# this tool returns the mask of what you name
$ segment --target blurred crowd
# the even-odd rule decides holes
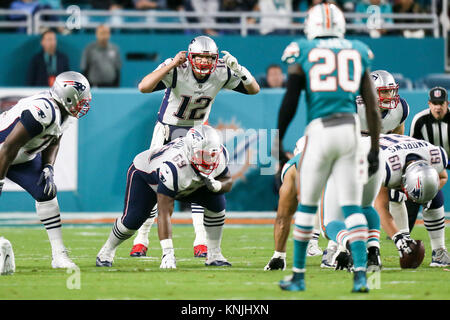
[[[80,0],[76,1],[62,0],[0,0],[0,8],[18,9],[27,11],[33,14],[43,9],[65,9],[69,6],[75,4],[82,9],[109,10],[113,12],[117,10],[154,10],[175,11],[198,12],[202,18],[187,18],[188,22],[215,22],[222,23],[239,22],[238,18],[212,17],[211,13],[224,12],[255,12],[275,14],[280,16],[255,18],[250,16],[247,20],[248,25],[258,24],[262,27],[258,30],[250,28],[250,33],[265,34],[296,34],[299,30],[282,29],[291,23],[293,19],[281,16],[286,13],[305,12],[313,5],[324,2],[333,3],[339,6],[343,11],[348,12],[364,13],[373,12],[373,6],[377,6],[380,13],[420,13],[431,12],[432,1],[428,0]],[[239,30],[217,30],[210,27],[200,31],[212,36],[225,33],[239,33]],[[389,32],[375,26],[369,31],[371,37],[378,37]],[[405,19],[395,19],[389,18],[384,21],[390,23],[404,23]],[[7,19],[14,20],[25,19],[19,15],[10,15]],[[443,0],[436,0],[438,11],[441,10]],[[355,23],[366,23],[365,19],[353,19]],[[44,20],[52,20],[56,17],[44,17]],[[294,18],[294,22],[304,22],[299,18]],[[413,34],[409,36],[420,37],[420,34]],[[165,22],[174,21],[166,18]],[[409,35],[401,31],[405,37]],[[410,19],[406,22],[415,22]],[[400,31],[393,32],[389,33],[399,33]],[[123,18],[115,17],[119,20]]]

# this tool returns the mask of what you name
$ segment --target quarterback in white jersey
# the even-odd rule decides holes
[[[107,241],[100,251],[97,257],[96,265],[100,267],[111,267],[113,262],[115,251],[118,245],[133,235],[136,231],[148,217],[151,208],[158,204],[158,233],[163,251],[160,268],[176,268],[176,262],[172,240],[171,218],[174,208],[175,199],[190,203],[195,202],[205,208],[204,219],[208,250],[205,265],[210,266],[232,266],[221,254],[220,246],[225,218],[226,201],[224,194],[232,189],[232,180],[227,166],[228,160],[227,151],[221,143],[218,133],[212,127],[201,125],[190,129],[185,137],[176,139],[162,147],[145,151],[137,155],[128,171],[124,211],[122,217],[117,219]]]
[[[409,234],[409,229],[403,230],[398,228],[389,211],[389,194],[388,189],[395,189],[403,192],[409,200],[424,205],[423,218],[430,237],[433,252],[431,266],[450,266],[450,258],[445,247],[445,215],[443,205],[443,194],[441,190],[448,178],[446,170],[448,166],[448,156],[443,148],[433,145],[426,141],[402,135],[391,134],[380,136],[380,157],[384,158],[385,166],[383,183],[375,203],[375,207],[380,215],[382,227],[390,238],[394,241],[401,255],[410,252],[409,245],[412,240]],[[402,199],[402,211],[403,219],[407,221],[407,212]],[[438,257],[435,252],[440,252]],[[430,224],[426,222],[434,222]]]
[[[221,89],[229,89],[246,94],[257,94],[260,89],[258,83],[247,69],[239,64],[236,58],[226,51],[221,51],[225,55],[219,60],[219,51],[215,42],[207,36],[198,36],[190,42],[186,57],[186,51],[181,51],[173,58],[167,59],[152,72],[143,78],[138,87],[143,94],[165,89],[165,93],[158,112],[158,119],[155,125],[150,149],[162,146],[176,138],[184,136],[189,129],[195,125],[207,123],[211,108],[216,96]],[[194,202],[192,206],[192,217],[196,237],[194,241],[194,257],[206,257],[205,234],[202,216],[203,208]],[[148,235],[158,210],[155,206],[152,210],[149,218],[140,229],[134,241],[130,256],[145,256],[148,245]]]
[[[57,191],[53,176],[53,166],[56,159],[62,135],[72,120],[77,119],[86,114],[90,108],[89,104],[91,99],[90,86],[86,78],[79,73],[70,71],[57,76],[53,85],[49,90],[20,100],[15,106],[0,115],[0,195],[6,178],[16,183],[28,192],[35,200],[37,215],[46,228],[52,249],[52,268],[72,268],[76,266],[69,258],[62,239],[60,211],[56,195]]]
[[[409,114],[409,106],[407,102],[398,95],[398,85],[395,81],[394,77],[388,72],[383,70],[372,71],[370,75],[378,94],[378,102],[381,115],[381,129],[380,133],[387,134],[389,133],[404,134],[404,123]],[[361,131],[368,134],[368,130],[365,112],[365,106],[362,99],[359,95],[356,99],[357,111],[360,118],[361,126]]]

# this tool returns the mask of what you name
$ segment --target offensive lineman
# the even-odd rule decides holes
[[[131,237],[148,217],[149,210],[158,204],[158,234],[163,252],[160,268],[166,269],[176,268],[176,261],[172,239],[171,216],[173,212],[175,200],[198,204],[205,208],[204,219],[206,234],[206,243],[208,248],[205,266],[232,266],[223,256],[220,247],[225,216],[226,201],[224,193],[229,192],[232,186],[232,179],[227,166],[228,160],[227,150],[221,143],[219,134],[212,127],[205,125],[199,125],[190,129],[185,137],[175,139],[163,146],[147,150],[137,155],[128,170],[124,211],[122,217],[116,220],[108,239],[97,255],[96,265],[100,267],[111,267],[113,262],[116,249],[123,241]]]
[[[82,74],[71,71],[58,74],[52,87],[48,90],[20,100],[15,106],[0,115],[0,195],[6,177],[24,189],[35,199],[37,215],[46,228],[52,250],[52,268],[72,268],[77,267],[67,255],[67,251],[63,243],[62,234],[60,211],[57,199],[57,190],[54,181],[54,171],[53,166],[57,156],[62,135],[74,118],[79,119],[87,113],[90,107],[91,95],[89,82]]]
[[[249,71],[238,63],[237,59],[226,51],[221,51],[225,55],[220,59],[217,45],[212,39],[206,36],[198,36],[192,40],[189,45],[186,59],[186,51],[181,51],[173,58],[167,59],[154,71],[142,79],[139,85],[139,90],[143,93],[149,93],[160,90],[165,89],[165,94],[158,115],[158,119],[154,129],[150,149],[162,146],[176,138],[184,136],[189,129],[195,125],[206,123],[208,119],[215,97],[222,88],[229,89],[246,94],[258,94],[260,87]],[[205,257],[207,250],[205,243],[205,230],[203,224],[203,208],[197,204],[191,204],[193,224],[196,235],[194,242],[194,257]],[[148,245],[148,235],[157,213],[157,207],[153,207],[149,217],[139,230],[130,253],[131,256],[145,256]]]
[[[369,73],[372,54],[369,48],[360,42],[343,39],[345,32],[345,17],[338,7],[332,4],[324,3],[315,6],[309,10],[305,25],[306,41],[302,39],[291,43],[285,50],[282,59],[290,63],[287,89],[282,105],[296,105],[301,91],[305,89],[307,108],[307,126],[305,130],[305,146],[299,164],[297,180],[298,188],[299,207],[295,217],[293,274],[290,278],[280,281],[280,289],[292,291],[305,291],[304,278],[307,246],[310,239],[321,193],[329,177],[333,176],[342,182],[338,191],[339,204],[344,214],[346,227],[350,234],[349,241],[355,266],[353,292],[368,292],[366,277],[366,265],[367,261],[366,242],[368,236],[366,219],[360,206],[364,179],[367,175],[367,169],[360,143],[360,127],[354,104],[355,99],[359,92],[365,101],[367,120],[371,137],[371,147],[367,157],[369,177],[378,170],[378,139],[380,128],[380,120],[374,88]]]

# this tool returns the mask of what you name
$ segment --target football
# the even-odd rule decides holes
[[[410,247],[412,250],[411,254],[406,254],[401,258],[400,259],[400,265],[402,269],[412,268],[416,268],[420,266],[424,258],[425,254],[425,249],[422,241],[420,240],[416,240],[416,244],[411,244]]]

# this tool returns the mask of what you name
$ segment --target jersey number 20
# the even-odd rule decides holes
[[[314,63],[309,72],[310,82],[310,87],[311,91],[337,91],[338,84],[343,91],[350,92],[356,92],[359,88],[362,69],[361,57],[359,51],[352,49],[344,49],[336,53],[329,49],[321,48],[314,48],[309,53],[308,58],[309,62]],[[351,78],[350,76],[350,62],[352,62],[353,68],[353,73]],[[331,75],[337,68],[337,77]],[[321,59],[324,62],[318,63]]]

